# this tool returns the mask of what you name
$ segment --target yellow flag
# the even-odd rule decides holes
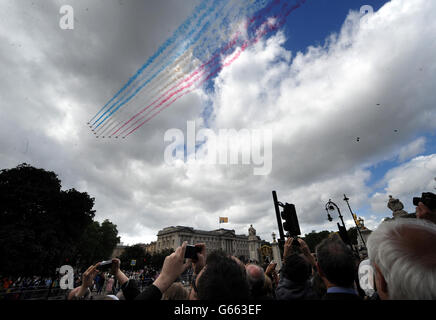
[[[219,217],[219,223],[228,223],[228,217]]]

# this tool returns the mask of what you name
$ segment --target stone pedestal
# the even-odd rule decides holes
[[[277,264],[276,269],[278,271],[281,269],[282,265],[282,258],[280,252],[279,246],[277,242],[273,242],[271,246],[272,246],[273,258],[274,262],[278,263]]]
[[[259,248],[260,250],[260,241],[258,237],[256,235],[256,231],[253,227],[252,225],[251,225],[248,231],[249,231],[248,241],[249,249],[249,257],[251,261],[255,261],[258,262],[260,261]]]

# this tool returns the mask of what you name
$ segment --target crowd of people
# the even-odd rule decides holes
[[[165,259],[160,271],[147,267],[142,272],[120,270],[121,261],[116,258],[112,260],[111,270],[105,272],[99,271],[100,263],[90,266],[84,273],[75,273],[74,288],[65,295],[68,300],[96,299],[113,300],[294,300],[345,300],[436,299],[436,194],[426,192],[426,201],[417,203],[416,218],[397,218],[382,222],[370,235],[367,242],[367,259],[362,258],[335,233],[332,234],[317,245],[316,250],[312,253],[306,243],[300,238],[288,238],[284,245],[282,265],[279,271],[275,262],[260,266],[254,261],[246,261],[218,250],[209,252],[204,243],[196,244],[198,251],[196,259],[185,259],[186,241]],[[23,277],[15,279],[4,277],[0,284],[3,291],[16,289],[53,288],[59,287],[60,278],[55,279],[39,277]],[[369,284],[374,283],[371,291],[361,287],[358,271],[359,266],[366,262],[371,266]]]
[[[17,300],[25,298],[28,299],[37,299],[38,297],[47,296],[49,289],[54,294],[58,293],[64,297],[65,291],[61,289],[61,281],[62,275],[58,274],[54,277],[31,276],[25,277],[9,277],[11,276],[0,277],[0,300]],[[94,296],[107,295],[111,294],[116,295],[120,290],[120,284],[114,276],[108,272],[99,272],[94,279],[90,291]],[[152,283],[156,279],[159,274],[156,270],[150,267],[146,267],[140,271],[124,271],[123,273],[130,279],[137,281],[138,285],[141,290]],[[74,287],[78,287],[82,284],[83,274],[79,272],[75,272],[73,278]]]
[[[150,284],[140,291],[140,281],[120,271],[120,259],[113,259],[111,272],[120,289],[107,295],[102,299],[121,300],[251,300],[347,300],[436,299],[436,251],[434,247],[436,243],[436,195],[427,192],[428,197],[425,203],[420,202],[416,208],[416,219],[398,218],[383,222],[369,237],[367,245],[369,260],[373,270],[374,290],[364,290],[360,287],[358,268],[362,260],[336,233],[321,241],[313,254],[301,238],[288,238],[284,246],[283,265],[278,272],[276,262],[263,267],[253,262],[245,263],[236,257],[229,255],[222,251],[208,252],[205,243],[195,244],[200,249],[195,260],[185,259],[186,241],[166,258],[159,275]],[[99,273],[99,263],[88,268],[83,274],[81,284],[69,293],[68,299],[88,299],[92,297],[92,289],[96,278]],[[182,274],[189,274],[190,281],[187,285],[179,280]]]

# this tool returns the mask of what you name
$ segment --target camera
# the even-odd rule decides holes
[[[299,248],[300,246],[300,244],[298,240],[298,237],[294,237],[293,236],[292,247],[298,248],[297,247]]]
[[[421,202],[425,205],[431,210],[435,210],[436,208],[436,196],[434,193],[428,192],[426,193],[422,193],[422,196],[420,197],[414,197],[413,200],[413,204],[416,206],[418,206],[419,202]]]
[[[113,264],[112,260],[108,260],[106,261],[102,261],[98,267],[99,270],[104,272],[108,271],[112,269],[112,262]]]
[[[185,254],[184,258],[189,259],[191,259],[195,261],[198,259],[196,254],[201,252],[201,247],[196,246],[192,245],[187,245],[186,248]]]

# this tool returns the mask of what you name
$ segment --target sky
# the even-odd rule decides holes
[[[278,233],[271,191],[276,190],[280,202],[295,203],[302,233],[335,229],[337,220],[329,223],[324,207],[329,198],[340,207],[348,228],[354,225],[342,195],[349,197],[351,207],[370,229],[375,229],[382,219],[392,215],[386,205],[390,194],[400,199],[408,212],[414,212],[412,197],[436,188],[435,88],[436,84],[436,2],[424,0],[363,1],[347,0],[308,0],[289,15],[284,25],[260,38],[232,61],[232,55],[221,55],[222,64],[231,61],[203,85],[185,95],[125,139],[97,139],[87,123],[173,34],[201,3],[197,0],[151,0],[147,1],[107,0],[71,0],[67,3],[74,9],[74,30],[64,30],[59,27],[61,1],[2,0],[0,6],[0,168],[12,168],[24,162],[57,173],[64,189],[75,188],[95,198],[96,221],[108,219],[117,225],[121,239],[125,244],[146,243],[156,240],[157,232],[165,227],[181,225],[203,230],[218,229],[218,217],[229,217],[229,223],[220,227],[236,230],[236,234],[247,234],[251,223],[261,238],[271,242],[271,232]],[[224,129],[270,130],[272,137],[272,169],[267,175],[253,175],[253,165],[218,165],[191,163],[186,158],[169,165],[163,157],[169,142],[164,141],[165,132],[177,128],[187,136],[187,121],[195,121],[196,129],[207,128],[215,132]],[[140,94],[125,110],[126,114],[147,102],[147,94]],[[371,5],[374,13],[362,16],[359,9],[364,5]],[[210,145],[209,140],[196,146],[198,151],[206,150]],[[177,150],[187,150],[187,141],[182,141]]]

